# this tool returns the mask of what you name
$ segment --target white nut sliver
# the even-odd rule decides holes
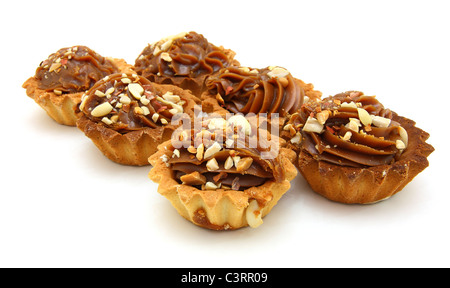
[[[251,126],[247,119],[242,115],[234,115],[227,120],[227,121],[230,125],[234,125],[234,127],[236,127],[241,128],[245,135],[250,135],[251,133]]]
[[[400,150],[402,150],[406,148],[406,145],[405,144],[402,140],[398,139],[400,140],[396,140],[396,148]]]
[[[222,149],[222,147],[218,142],[214,142],[214,144],[207,149],[204,154],[204,157],[205,159],[210,157],[217,153],[218,152]]]
[[[205,187],[206,190],[215,190],[219,188],[219,186],[218,186],[212,182],[206,182]]]
[[[224,168],[227,170],[232,168],[233,166],[233,160],[231,156],[229,156],[226,160],[224,164]]]
[[[348,103],[346,102],[341,103],[341,105],[339,106],[344,107],[353,108],[357,108],[357,104],[353,101]]]
[[[236,165],[236,168],[239,162],[240,162],[240,158],[242,157],[239,156],[236,156],[232,157],[235,167]]]
[[[350,122],[345,125],[345,127],[355,132],[359,132],[359,128],[361,125],[360,120],[355,118],[349,118]]]
[[[323,126],[316,118],[309,116],[303,128],[303,131],[307,132],[318,133],[322,133],[323,131]]]
[[[123,104],[130,104],[131,102],[131,100],[128,96],[124,95],[120,97],[119,102]]]
[[[178,103],[181,99],[180,96],[176,95],[173,94],[173,93],[169,91],[167,92],[163,95],[162,94],[162,98],[166,100],[174,103]]]
[[[169,54],[168,52],[163,52],[160,57],[165,61],[167,62],[171,62],[172,60],[172,59]]]
[[[95,117],[100,117],[104,116],[108,114],[112,111],[113,107],[109,102],[105,102],[97,106],[91,111],[91,115]]]
[[[179,158],[180,156],[180,151],[177,149],[176,148],[173,152],[172,158],[176,157],[175,156]]]
[[[250,227],[255,228],[262,224],[263,223],[262,216],[258,202],[255,200],[251,200],[246,210],[246,218],[247,222]]]
[[[105,93],[101,92],[103,91],[97,90],[93,93],[97,96],[100,97],[105,97]]]
[[[208,160],[206,166],[207,170],[210,171],[214,171],[219,169],[219,166],[217,160],[215,158],[211,158],[213,159]]]
[[[203,158],[204,150],[204,144],[202,143],[197,147],[196,157],[200,162]]]
[[[358,114],[358,116],[360,120],[364,126],[367,126],[372,124],[372,118],[368,112],[365,109],[361,108],[357,108]]]
[[[295,136],[291,138],[290,142],[294,144],[299,144],[301,141],[301,136],[300,132],[297,132]]]
[[[144,89],[140,84],[136,83],[131,83],[128,85],[128,89],[129,91],[133,96],[134,97],[139,100],[143,94],[144,93]]]
[[[281,67],[276,66],[271,69],[269,68],[271,71],[267,73],[268,76],[272,78],[279,78],[288,76],[290,73],[289,71]]]
[[[379,116],[371,115],[373,125],[377,127],[384,128],[388,127],[390,125],[391,121],[391,119]]]
[[[400,136],[402,141],[405,145],[405,149],[408,145],[408,135],[407,131],[402,127],[400,126],[398,127]]]
[[[208,129],[212,130],[217,129],[226,129],[227,125],[227,121],[225,119],[221,118],[211,118],[208,124]]]

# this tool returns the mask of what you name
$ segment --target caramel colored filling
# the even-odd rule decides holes
[[[172,36],[150,45],[145,48],[135,62],[136,72],[144,77],[148,77],[152,75],[165,76],[181,76],[193,78],[203,75],[207,75],[215,72],[224,67],[229,66],[233,59],[234,55],[226,54],[223,47],[218,47],[208,42],[204,36],[195,32],[182,33]]]
[[[68,48],[64,48],[49,56],[49,58],[42,62],[36,71],[35,77],[39,80],[38,88],[48,91],[53,91],[57,94],[83,92],[92,87],[97,81],[110,74],[118,72],[118,68],[110,61],[87,47],[83,46],[75,46]]]
[[[217,129],[203,130],[197,132],[193,129],[184,135],[189,137],[190,142],[183,141],[185,147],[169,149],[163,160],[174,172],[173,176],[179,183],[196,187],[203,190],[227,189],[236,190],[244,190],[250,187],[260,186],[269,180],[282,181],[283,177],[283,171],[278,158],[270,159],[262,159],[261,154],[264,149],[260,147],[252,148],[248,148],[244,143],[250,143],[256,135],[249,134],[243,139],[236,139],[231,146],[228,141],[234,137],[224,137],[223,142],[219,142],[215,136],[221,128]],[[201,138],[204,131],[208,131],[212,137],[207,140]],[[181,146],[176,144],[172,138],[172,146],[176,147]],[[230,126],[226,126],[223,132],[230,129]]]
[[[405,129],[398,123],[392,120],[392,112],[384,107],[374,96],[364,96],[362,92],[351,91],[326,98],[319,102],[309,102],[303,106],[300,115],[304,124],[302,132],[303,138],[302,147],[318,160],[325,161],[339,165],[355,167],[363,167],[390,164],[396,160],[407,147],[408,137]]]
[[[270,67],[262,69],[253,69],[246,67],[231,67],[221,70],[218,75],[209,79],[207,84],[210,94],[214,95],[219,94],[223,100],[225,108],[235,113],[274,113],[278,113],[282,116],[296,112],[301,106],[303,102],[304,92],[300,85],[286,69],[279,67]]]
[[[80,108],[88,118],[96,122],[101,122],[110,128],[123,133],[129,131],[142,129],[147,127],[154,128],[163,125],[169,124],[174,114],[182,113],[186,102],[178,96],[168,92],[164,94],[156,89],[148,79],[135,75],[117,73],[106,77],[99,81],[83,96]]]

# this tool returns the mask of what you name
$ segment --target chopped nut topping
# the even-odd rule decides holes
[[[91,115],[95,117],[100,117],[104,116],[108,114],[112,111],[113,107],[112,106],[109,102],[105,102],[97,106],[91,111]]]
[[[241,128],[245,135],[250,135],[251,133],[251,125],[243,115],[237,114],[239,115],[234,115],[227,120],[227,121],[230,125],[234,125],[234,127],[236,127]]]
[[[140,84],[136,83],[131,83],[128,85],[128,89],[129,91],[133,96],[135,98],[139,101],[144,92],[144,89]]]
[[[353,131],[358,132],[359,132],[359,127],[361,127],[361,124],[359,119],[353,118],[349,118],[350,122],[345,125],[345,127]]]
[[[135,107],[134,110],[135,113],[138,114],[143,115],[144,113],[143,109],[140,107]]]
[[[209,172],[210,171],[214,171],[219,169],[219,166],[217,160],[215,158],[211,158],[213,159],[208,160],[206,166]]]
[[[204,145],[202,142],[197,148],[196,158],[200,161],[203,159],[204,149]]]
[[[109,118],[105,117],[103,117],[101,121],[106,124],[109,125],[113,124],[113,123]]]
[[[119,102],[123,104],[130,104],[131,102],[131,100],[128,96],[124,95],[120,97]]]
[[[180,179],[184,185],[202,185],[206,183],[206,177],[197,171],[194,172],[181,176]]]
[[[281,67],[274,67],[272,66],[268,68],[271,70],[271,71],[267,73],[268,76],[272,78],[279,78],[288,76],[290,73],[289,71]]]
[[[162,54],[161,52],[161,57],[164,61],[171,62],[172,60],[172,59],[169,54],[170,53],[164,52]]]
[[[153,123],[154,121],[156,123],[159,118],[159,114],[158,113],[154,113],[152,116]]]
[[[193,154],[196,154],[197,153],[197,149],[193,146],[191,146],[187,148],[187,151]]]
[[[349,131],[347,131],[343,137],[342,139],[346,141],[349,141],[351,139],[352,135],[353,134]]]
[[[179,158],[180,156],[180,151],[177,149],[176,148],[173,152],[172,158],[176,157],[175,156]]]
[[[105,97],[105,95],[102,91],[98,90],[96,90],[94,94],[99,97]]]
[[[403,143],[405,144],[405,149],[408,145],[408,136],[407,132],[403,127],[399,126],[399,133]]]
[[[323,126],[316,118],[309,116],[303,128],[303,131],[308,132],[318,133],[322,133],[323,131]]]
[[[131,79],[127,78],[122,78],[121,80],[124,84],[128,84],[132,83]]]
[[[368,112],[365,109],[361,108],[357,108],[358,114],[358,116],[360,120],[364,126],[367,126],[372,124],[372,118]]]
[[[215,190],[219,188],[220,187],[212,182],[206,182],[205,187],[206,190]]]
[[[316,114],[317,119],[319,123],[323,125],[326,122],[330,115],[328,110],[323,110],[325,111],[322,111]]]
[[[299,144],[301,141],[301,136],[300,132],[297,132],[295,136],[292,138],[291,138],[290,142],[294,144]]]
[[[401,140],[396,140],[396,148],[400,150],[402,150],[406,148],[406,147],[405,143]]]
[[[247,222],[250,227],[255,228],[262,224],[263,223],[262,218],[262,213],[261,213],[259,205],[257,201],[253,199],[249,204],[246,210],[246,218]]]
[[[217,142],[213,142],[215,143],[207,149],[204,154],[204,157],[205,159],[210,157],[217,153],[218,152],[222,149],[221,145]]]
[[[229,169],[233,167],[233,160],[231,156],[228,156],[228,157],[225,162],[224,167],[224,168],[228,170]]]
[[[58,62],[54,62],[50,67],[49,72],[52,72],[56,70],[62,66],[62,64]]]
[[[246,171],[252,164],[253,162],[253,158],[249,157],[247,157],[240,159],[240,160],[236,166],[236,171],[241,173],[242,172]]]
[[[371,115],[372,120],[373,124],[377,127],[384,128],[389,127],[391,120],[390,119],[379,116],[377,116]]]

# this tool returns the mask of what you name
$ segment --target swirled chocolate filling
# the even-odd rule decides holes
[[[312,155],[315,159],[343,166],[362,167],[390,164],[396,160],[407,147],[408,143],[408,136],[406,130],[397,122],[393,120],[393,112],[386,108],[373,96],[367,96],[357,91],[349,91],[318,101],[311,101],[302,106],[300,117],[303,123],[302,132],[303,137],[302,148]]]
[[[164,93],[160,91],[148,80],[135,74],[125,74],[118,73],[107,76],[98,82],[82,97],[80,109],[88,118],[96,122],[101,122],[110,128],[122,133],[141,129],[149,127],[154,128],[163,125],[169,124],[173,115],[183,112],[186,101],[179,96],[169,92]]]
[[[301,106],[303,102],[304,92],[300,85],[286,69],[279,67],[270,67],[262,69],[253,69],[246,67],[234,67],[223,68],[218,75],[207,80],[207,87],[210,94],[214,95],[219,94],[223,100],[223,105],[230,111],[236,113],[240,112],[245,114],[248,113],[278,113],[282,116],[296,112]]]
[[[67,48],[63,48],[52,54],[46,60],[42,61],[36,71],[35,76],[39,81],[38,88],[48,91],[53,91],[58,94],[67,93],[73,93],[85,91],[92,87],[97,81],[110,74],[118,72],[118,68],[110,61],[87,47],[83,46],[74,46]]]
[[[279,161],[279,157],[267,159],[261,158],[261,153],[267,149],[258,145],[254,148],[249,148],[249,143],[256,139],[258,133],[252,133],[242,138],[233,137],[239,128],[228,123],[219,128],[196,130],[193,129],[184,134],[183,141],[179,142],[172,139],[172,149],[168,149],[168,154],[165,154],[163,160],[173,170],[175,179],[181,184],[189,185],[204,190],[226,189],[237,190],[244,190],[250,187],[260,186],[270,180],[277,181],[282,181],[284,174]],[[222,133],[227,137],[219,137],[218,133]],[[207,139],[203,136],[206,134],[209,136]],[[176,145],[184,143],[182,147]],[[259,143],[255,141],[252,143]]]
[[[138,57],[135,62],[135,67],[138,74],[148,78],[153,75],[164,76],[181,76],[195,78],[199,76],[212,74],[222,68],[229,66],[232,62],[234,57],[234,53],[226,52],[223,47],[218,47],[208,42],[204,36],[195,32],[183,33],[163,39],[146,47]]]

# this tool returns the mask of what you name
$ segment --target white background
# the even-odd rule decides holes
[[[0,266],[5,267],[450,267],[450,209],[448,136],[450,60],[449,30],[450,26],[448,1],[231,1],[80,1],[9,1],[2,6],[0,21],[2,43],[0,47],[2,103],[0,216]],[[257,229],[246,228],[235,231],[216,232],[200,228],[181,218],[166,199],[157,193],[157,186],[146,177],[150,167],[128,167],[113,163],[103,156],[85,135],[76,128],[57,125],[27,96],[21,86],[47,56],[61,48],[76,45],[86,45],[102,55],[123,58],[131,64],[147,44],[183,31],[195,31],[204,35],[211,43],[233,49],[242,65],[259,68],[275,64],[289,69],[295,77],[311,82],[326,96],[353,89],[376,95],[385,106],[416,121],[418,126],[431,134],[429,141],[437,150],[429,157],[430,166],[403,190],[389,200],[373,205],[346,205],[332,202],[312,192],[300,174],[292,183],[292,187]]]

